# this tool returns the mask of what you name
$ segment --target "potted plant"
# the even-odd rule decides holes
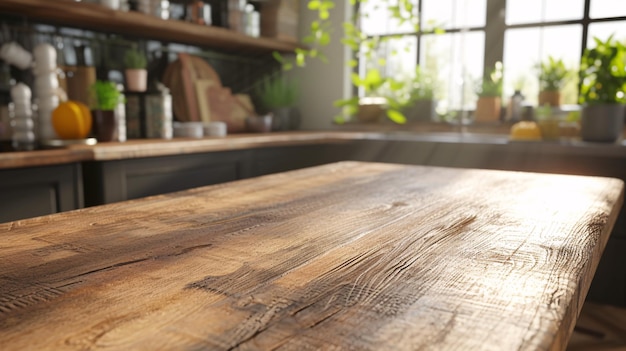
[[[115,140],[118,128],[118,121],[115,114],[115,111],[122,98],[121,93],[114,82],[98,80],[90,86],[91,104],[93,123],[93,131],[98,141],[110,141]]]
[[[542,62],[538,65],[539,71],[539,75],[540,91],[538,99],[538,105],[542,106],[547,104],[553,107],[559,107],[561,104],[561,90],[572,73],[565,65],[561,59],[556,59],[549,55],[548,59]]]
[[[404,114],[408,121],[434,121],[436,116],[435,111],[436,104],[435,95],[435,81],[432,76],[426,73],[418,66],[417,66],[414,74],[406,84],[407,96],[407,100],[404,104]]]
[[[403,104],[402,96],[398,95],[397,91],[403,86],[402,77],[388,75],[385,68],[388,63],[381,48],[396,38],[392,36],[367,35],[355,24],[360,12],[364,11],[365,0],[355,0],[350,3],[356,6],[352,21],[344,21],[342,24],[344,32],[341,43],[352,50],[357,57],[367,61],[361,74],[354,72],[351,81],[354,87],[360,91],[363,98],[354,96],[350,98],[335,100],[334,105],[342,110],[335,118],[335,123],[342,124],[349,120],[354,116],[361,121],[367,120],[377,121],[381,113],[386,115],[391,121],[401,124],[406,122],[406,118],[402,110]],[[330,10],[342,2],[331,0],[309,0],[307,6],[309,10],[317,12],[319,16],[310,24],[309,31],[302,39],[307,48],[297,47],[291,58],[284,57],[275,51],[274,56],[286,71],[296,67],[305,67],[308,59],[318,59],[323,62],[329,61],[322,48],[330,44],[333,34],[333,26],[330,20]],[[416,32],[420,30],[419,20],[420,16],[416,16],[416,8],[413,1],[386,2],[380,6],[375,6],[377,10],[386,11],[388,16],[402,24],[411,26]],[[357,58],[348,61],[350,67],[355,68],[358,63]],[[385,89],[389,93],[381,93]]]
[[[134,92],[145,92],[147,88],[147,72],[146,68],[147,64],[147,60],[144,54],[136,48],[131,48],[125,52],[124,60],[125,68],[126,90]]]
[[[605,41],[594,37],[596,46],[592,49],[586,48],[583,54],[579,74],[581,83],[579,101],[582,105],[581,116],[581,136],[584,141],[605,142],[614,142],[622,135],[624,124],[624,113],[626,101],[626,46],[613,38],[613,34]]]
[[[476,92],[479,98],[477,102],[476,109],[474,113],[474,120],[477,122],[494,122],[500,120],[501,110],[502,82],[502,73],[503,67],[501,62],[497,62],[494,67],[486,74],[478,85]]]
[[[298,129],[300,121],[300,114],[298,109],[295,105],[298,95],[298,91],[296,82],[281,74],[282,75],[270,75],[263,78],[257,86],[257,93],[263,108],[273,115],[272,124],[272,130],[293,130]]]

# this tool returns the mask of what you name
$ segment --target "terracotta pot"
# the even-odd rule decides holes
[[[359,102],[358,111],[356,116],[358,121],[367,123],[372,122],[379,122],[382,118],[384,114],[385,110],[385,106],[386,100],[382,98],[378,98],[368,97],[369,98],[364,98]]]
[[[501,97],[494,97],[480,96],[477,102],[476,109],[474,113],[474,122],[496,122],[500,120],[501,110]]]
[[[147,69],[126,69],[125,72],[126,83],[126,87],[127,91],[136,92],[145,92],[147,89]]]
[[[559,107],[561,104],[561,93],[558,91],[541,91],[538,98],[538,106],[542,106],[546,104],[550,105],[552,107]]]

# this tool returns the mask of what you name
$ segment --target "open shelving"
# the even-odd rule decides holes
[[[194,45],[226,52],[247,53],[267,53],[275,51],[286,53],[292,52],[296,47],[303,47],[299,44],[265,37],[256,38],[224,28],[200,25],[173,19],[166,20],[138,12],[113,10],[96,3],[77,2],[72,0],[0,0],[0,12],[25,17],[32,21],[49,24],[66,26],[162,41]]]

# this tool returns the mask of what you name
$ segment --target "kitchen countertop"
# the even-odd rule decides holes
[[[155,349],[271,349],[300,350],[304,349],[413,350],[418,348],[477,350],[564,350],[623,200],[623,181],[609,178],[352,162],[343,162],[180,192],[0,224],[0,342],[4,350]]]
[[[605,157],[626,158],[626,142],[613,144],[587,143],[578,141],[558,142],[509,142],[507,135],[500,135],[476,133],[461,133],[443,132],[423,133],[403,131],[371,132],[363,131],[299,131],[295,132],[276,132],[264,134],[235,134],[222,138],[183,139],[179,138],[170,140],[152,139],[130,140],[122,143],[116,142],[100,143],[93,146],[83,145],[73,145],[61,149],[20,152],[8,152],[0,153],[0,169],[41,166],[86,161],[101,161],[219,151],[278,146],[300,145],[322,143],[336,143],[366,140],[411,142],[437,144],[441,143],[497,145],[515,150],[523,150],[549,153],[591,155],[601,155]]]

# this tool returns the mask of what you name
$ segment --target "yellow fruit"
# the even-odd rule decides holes
[[[69,100],[65,102],[61,102],[57,108],[52,113],[52,124],[58,136],[62,139],[82,139],[86,138],[91,130],[92,124],[92,117],[89,108],[81,102]]]
[[[542,138],[541,130],[540,129],[536,122],[528,121],[522,121],[514,124],[511,128],[510,140],[519,140],[528,141],[541,140]]]

